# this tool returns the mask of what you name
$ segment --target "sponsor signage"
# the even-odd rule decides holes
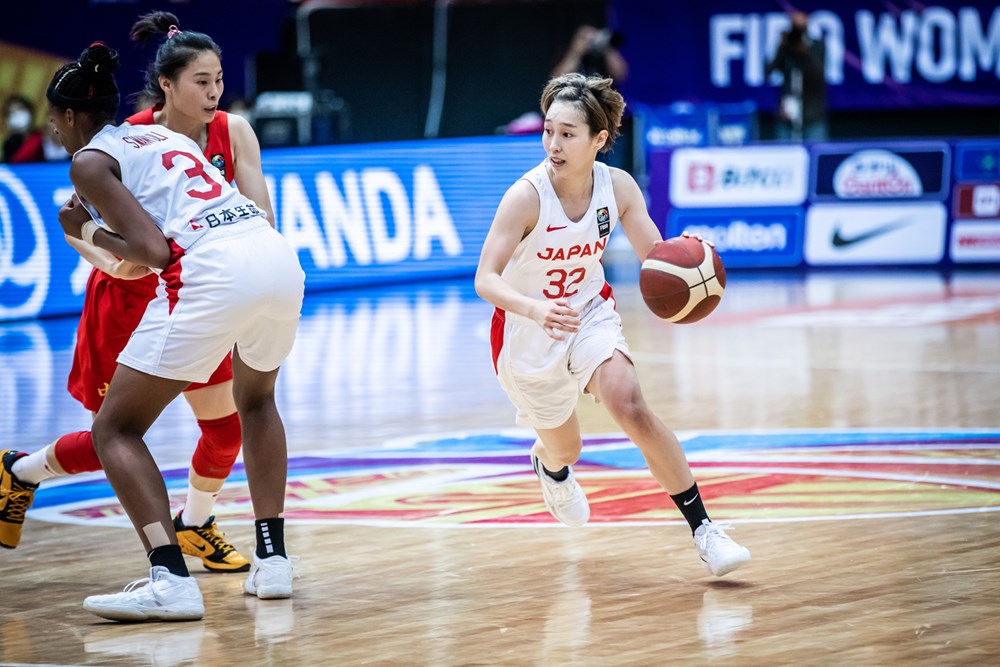
[[[955,146],[956,164],[956,181],[963,182],[1000,181],[1000,141],[958,141]]]
[[[754,138],[756,106],[752,103],[718,104],[678,102],[672,104],[654,106],[635,103],[633,110],[638,126],[642,128],[642,134],[647,151],[668,150],[683,146],[700,146],[715,145],[728,146],[743,145]]]
[[[772,59],[789,24],[788,10],[791,5],[809,15],[808,34],[825,45],[823,67],[831,109],[874,109],[928,107],[1000,106],[1000,8],[994,0],[940,0],[930,3],[859,0],[800,0],[794,3],[779,3],[772,0],[715,0],[711,2],[670,2],[646,0],[614,3],[617,27],[629,38],[623,47],[625,57],[632,63],[676,63],[677,54],[684,54],[683,66],[635,67],[627,83],[629,98],[656,105],[686,98],[712,102],[751,100],[763,108],[776,108],[780,72],[766,76],[766,65]]]
[[[960,263],[985,262],[995,262],[1000,261],[1000,218],[990,221],[957,221],[952,225],[950,240],[950,254],[952,261]]]
[[[799,265],[802,260],[803,210],[796,208],[765,208],[710,210],[674,210],[668,218],[667,237],[673,237],[685,232],[696,234],[714,244],[726,267],[730,268],[753,267],[790,267]]]
[[[264,171],[280,231],[296,249],[306,274],[307,291],[474,274],[482,244],[502,195],[511,184],[545,157],[538,137],[487,137],[345,146],[264,150]],[[90,266],[65,243],[57,218],[58,209],[71,193],[67,163],[0,167],[0,321],[79,312]]]
[[[940,262],[944,258],[947,216],[945,206],[938,202],[915,202],[911,203],[831,204],[817,204],[810,207],[806,215],[805,258],[810,265],[889,264],[932,264]]]
[[[960,219],[991,218],[1000,218],[1000,183],[984,183],[980,184],[966,184],[956,185],[953,200],[954,204],[955,218]]]
[[[680,148],[671,153],[670,172],[670,201],[673,206],[684,207],[768,206],[795,206],[803,203],[806,199],[808,166],[808,154],[802,146],[762,146],[741,148]]]
[[[823,144],[813,147],[812,201],[859,201],[945,199],[948,192],[948,184],[950,149],[945,142],[912,142],[904,144]]]
[[[708,144],[710,135],[709,118],[703,107],[687,103],[678,103],[664,106],[636,105],[635,116],[640,119],[644,134],[645,144],[648,150],[665,150],[680,146],[702,146]]]

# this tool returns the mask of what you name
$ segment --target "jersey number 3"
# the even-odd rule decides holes
[[[208,190],[199,190],[193,189],[186,191],[186,194],[194,198],[204,200],[210,200],[219,196],[223,189],[221,184],[211,178],[205,170],[203,162],[186,151],[172,150],[163,154],[162,159],[163,166],[168,170],[173,169],[175,157],[181,156],[191,161],[194,165],[184,171],[185,175],[193,179],[200,176],[210,186]]]
[[[578,290],[572,288],[583,280],[586,274],[586,269],[581,267],[572,270],[568,272],[562,269],[554,269],[547,272],[546,276],[552,278],[547,289],[543,290],[543,294],[548,298],[553,299],[568,297],[575,295]]]

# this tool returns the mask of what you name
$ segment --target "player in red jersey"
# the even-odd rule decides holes
[[[166,35],[147,71],[147,83],[141,97],[155,104],[125,120],[132,125],[160,124],[195,141],[208,160],[264,211],[273,226],[274,216],[262,171],[259,143],[247,120],[217,109],[224,88],[219,46],[205,34],[177,29],[178,17],[166,12],[155,12],[141,17],[132,28],[132,40],[143,44],[158,35]],[[207,382],[191,384],[184,394],[197,419],[202,433],[192,459],[185,507],[175,516],[175,527],[183,552],[201,559],[205,568],[216,572],[242,572],[250,569],[250,562],[226,540],[211,516],[215,501],[241,449],[241,429],[232,392],[232,358],[228,355]],[[68,386],[70,393],[95,415],[101,407],[120,354],[157,290],[158,277],[145,267],[126,262],[95,246],[67,236],[67,241],[95,267],[89,277]],[[38,483],[52,477],[101,470],[89,430],[66,435],[28,457],[10,451],[8,464],[15,480],[33,492]],[[0,545],[13,549],[19,542],[21,523],[0,521]],[[23,520],[23,511],[14,517]]]
[[[117,54],[99,41],[57,71],[46,92],[49,118],[65,148],[73,155],[69,173],[75,192],[58,214],[64,233],[159,273],[158,290],[121,354],[106,396],[92,426],[93,442],[108,479],[136,531],[150,565],[149,577],[133,582],[120,593],[87,597],[83,607],[94,614],[117,621],[200,619],[206,610],[197,580],[191,577],[178,542],[164,479],[142,438],[164,408],[193,382],[207,382],[227,354],[232,352],[233,394],[243,428],[243,446],[257,540],[244,591],[264,600],[292,595],[293,566],[285,553],[283,512],[287,474],[287,447],[283,424],[275,402],[275,385],[280,368],[293,347],[301,311],[305,277],[294,249],[270,224],[265,213],[223,178],[190,138],[161,126],[114,126],[119,99],[114,73],[118,64]]]

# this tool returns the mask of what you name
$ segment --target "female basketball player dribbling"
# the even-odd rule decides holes
[[[586,523],[590,514],[588,500],[569,467],[581,456],[582,440],[575,408],[581,390],[605,405],[614,420],[642,452],[651,472],[689,522],[704,567],[719,577],[750,560],[750,552],[730,539],[719,525],[710,521],[678,439],[645,404],[600,260],[608,238],[618,220],[640,260],[662,238],[648,214],[641,191],[630,174],[595,161],[597,154],[610,149],[619,131],[624,101],[608,79],[569,74],[552,79],[542,92],[543,142],[548,159],[515,183],[502,198],[483,248],[476,277],[476,293],[496,307],[491,334],[492,355],[499,381],[517,410],[517,423],[532,427],[539,436],[531,450],[531,462],[539,479],[547,508],[560,522],[574,527]]]
[[[274,217],[262,171],[259,145],[251,126],[242,118],[217,110],[223,87],[220,47],[204,33],[178,30],[178,17],[166,12],[154,12],[141,17],[131,29],[132,40],[143,44],[158,35],[165,37],[147,71],[147,82],[141,98],[156,104],[126,119],[132,125],[160,124],[193,140],[225,177],[264,211],[273,225]],[[245,572],[251,563],[224,538],[211,516],[215,501],[240,452],[241,428],[232,394],[232,360],[228,354],[206,383],[194,383],[183,392],[202,430],[191,462],[187,499],[174,520],[180,546],[186,554],[200,558],[206,569],[217,572]],[[99,410],[117,364],[117,358],[156,292],[159,278],[146,267],[133,264],[86,243],[67,236],[68,242],[95,267],[89,277],[68,386],[71,394],[95,415]],[[67,434],[34,454],[6,453],[12,473],[30,496],[38,484],[50,478],[102,469],[88,431]],[[19,542],[19,525],[7,523],[0,543],[12,548]]]
[[[118,55],[98,42],[55,74],[48,89],[49,117],[67,150],[75,155],[69,172],[77,195],[59,213],[65,233],[160,274],[160,287],[118,360],[118,366],[93,425],[93,440],[108,478],[143,543],[151,565],[147,586],[131,586],[121,593],[86,598],[85,609],[114,620],[179,620],[200,618],[205,611],[197,583],[189,575],[175,535],[165,485],[142,437],[166,405],[192,382],[205,382],[230,350],[233,354],[234,397],[243,427],[244,457],[255,515],[258,543],[245,591],[263,598],[291,596],[292,567],[284,552],[282,519],[287,463],[284,429],[273,399],[278,368],[293,345],[305,280],[294,251],[272,227],[255,203],[227,184],[190,139],[161,127],[112,126],[119,102],[114,77]]]

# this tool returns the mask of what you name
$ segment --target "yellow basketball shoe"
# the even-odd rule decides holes
[[[174,519],[174,526],[182,553],[202,559],[203,566],[208,570],[215,572],[247,572],[251,566],[250,562],[231,544],[227,541],[215,522],[215,517],[211,516],[202,527],[183,525],[181,512]]]
[[[35,491],[39,485],[23,483],[16,478],[11,471],[14,461],[27,454],[13,450],[3,450],[0,454],[0,547],[11,549],[16,548],[19,543],[26,511],[32,504]]]

